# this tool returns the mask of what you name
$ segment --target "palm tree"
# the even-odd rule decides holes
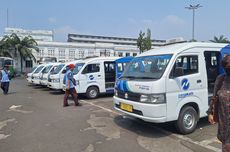
[[[225,37],[223,36],[225,35],[221,35],[219,38],[215,36],[214,35],[214,39],[209,41],[212,41],[210,42],[219,43],[230,43],[230,41]]]
[[[6,36],[2,39],[5,39],[5,48],[6,46],[8,50],[13,50],[13,51],[9,53],[14,54],[15,57],[16,57],[18,53],[20,56],[21,72],[23,72],[23,60],[24,62],[27,58],[32,59],[35,61],[36,61],[36,59],[32,53],[32,50],[34,50],[38,52],[39,50],[37,46],[37,42],[30,36],[27,36],[22,39],[21,39],[14,33],[9,36]],[[14,53],[13,52],[14,50]]]
[[[8,51],[8,49],[10,45],[8,42],[9,42],[8,39],[10,37],[7,36],[3,36],[5,37],[1,40],[0,41],[0,56],[12,57],[12,55],[10,51],[9,49]]]

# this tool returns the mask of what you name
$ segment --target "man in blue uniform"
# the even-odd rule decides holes
[[[8,94],[10,79],[9,78],[8,67],[6,64],[3,69],[2,71],[1,69],[0,76],[1,84],[1,88],[3,91],[3,92],[5,95]]]
[[[70,93],[73,98],[75,103],[75,106],[79,106],[81,105],[78,101],[77,93],[75,89],[75,87],[76,83],[74,77],[73,79],[73,75],[72,71],[74,70],[74,64],[70,64],[69,67],[69,68],[64,77],[64,80],[66,88],[64,99],[63,105],[64,107],[68,106],[68,97]]]

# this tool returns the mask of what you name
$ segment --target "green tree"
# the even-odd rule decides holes
[[[12,57],[12,55],[10,51],[12,50],[8,50],[8,49],[10,45],[8,39],[10,37],[6,36],[3,36],[5,37],[1,40],[0,41],[0,56],[8,57]]]
[[[221,35],[219,38],[215,36],[214,35],[214,39],[209,41],[212,41],[210,42],[219,43],[230,43],[230,41],[225,37],[223,36],[225,35]]]
[[[140,30],[139,36],[137,40],[137,47],[139,48],[140,52],[141,53],[147,50],[150,50],[152,45],[151,37],[151,33],[150,29],[147,29],[147,33],[145,33],[141,31]]]
[[[27,36],[22,39],[20,39],[14,32],[12,35],[8,36],[4,36],[4,41],[3,46],[4,44],[5,49],[9,50],[13,50],[9,53],[16,58],[18,53],[20,57],[21,71],[22,73],[23,71],[23,60],[24,62],[27,58],[32,59],[35,61],[36,61],[36,59],[32,53],[32,50],[34,50],[38,52],[39,50],[37,46],[37,42],[30,36]]]
[[[140,51],[141,54],[143,52],[145,48],[144,47],[144,39],[145,33],[144,33],[141,31],[140,30],[139,36],[137,40],[137,45]]]

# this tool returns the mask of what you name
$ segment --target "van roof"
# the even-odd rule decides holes
[[[120,57],[96,57],[94,58],[89,58],[82,60],[84,63],[90,62],[98,60],[114,60],[114,61]]]
[[[177,54],[183,52],[185,50],[192,48],[200,47],[211,48],[222,48],[228,45],[229,44],[223,43],[219,43],[203,42],[187,42],[185,43],[174,44],[170,45],[161,47],[160,48],[152,49],[143,53],[139,55],[138,56],[138,57],[141,56],[158,55],[163,54]]]

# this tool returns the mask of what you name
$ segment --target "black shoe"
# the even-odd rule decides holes
[[[67,105],[63,105],[63,107],[65,107],[69,106],[68,103]]]
[[[82,106],[82,104],[81,103],[77,103],[77,104],[74,105],[76,106]]]

